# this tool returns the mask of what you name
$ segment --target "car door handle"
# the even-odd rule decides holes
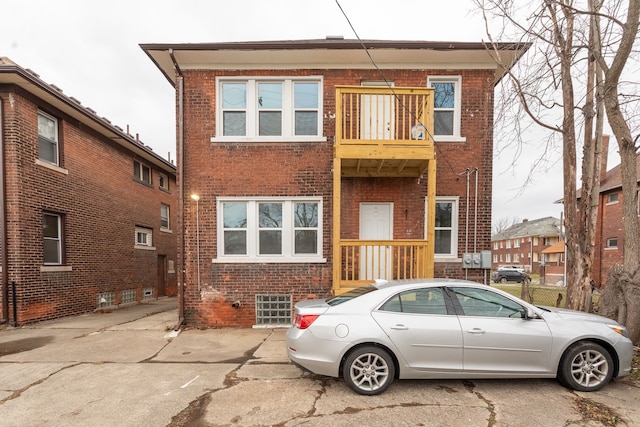
[[[407,328],[406,326],[401,324],[398,324],[394,326],[389,327],[391,328],[389,329],[396,330],[408,330],[408,326]]]
[[[480,335],[481,334],[485,334],[485,331],[479,328],[474,328],[467,331],[467,332],[471,334],[476,334]]]

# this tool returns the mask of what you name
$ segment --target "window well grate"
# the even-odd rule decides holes
[[[291,325],[291,317],[292,299],[291,295],[270,295],[258,294],[256,297],[256,321],[257,325]]]

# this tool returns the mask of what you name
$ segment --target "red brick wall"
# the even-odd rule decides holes
[[[254,296],[259,293],[292,295],[294,302],[309,296],[325,297],[331,294],[332,266],[332,164],[335,129],[333,120],[325,117],[323,134],[328,141],[308,143],[232,143],[210,142],[216,132],[215,113],[215,76],[323,76],[324,114],[335,113],[335,85],[360,85],[362,81],[381,80],[377,70],[337,70],[217,71],[184,71],[185,182],[185,254],[186,258],[185,319],[187,323],[208,326],[234,325],[249,326],[255,324]],[[385,77],[397,86],[425,86],[428,75],[462,75],[462,133],[467,142],[437,144],[437,196],[460,196],[459,214],[459,255],[465,250],[465,243],[478,251],[490,249],[491,217],[493,97],[493,70],[384,70]],[[297,264],[251,264],[211,263],[217,258],[216,201],[217,196],[321,196],[323,200],[323,254],[327,263]],[[394,238],[424,238],[425,178],[419,179],[342,179],[341,223],[343,237],[357,237],[359,202],[394,202]],[[479,270],[463,271],[458,261],[436,262],[436,276],[467,278],[483,281],[484,273]],[[195,203],[188,196],[193,193],[200,195],[199,207],[201,278],[201,293],[197,288],[196,260]],[[468,204],[466,170],[478,168],[478,198],[475,197],[475,174],[471,179],[471,192]],[[467,242],[465,234],[467,203],[469,207],[468,227],[470,234]],[[239,309],[230,306],[236,300],[242,301]]]
[[[116,304],[121,303],[121,290],[136,289],[137,299],[142,299],[142,288],[154,287],[154,296],[158,297],[158,255],[164,255],[176,265],[177,214],[176,201],[177,190],[175,178],[170,178],[170,193],[158,188],[158,169],[152,169],[153,187],[133,181],[133,159],[132,154],[57,110],[26,93],[7,87],[0,89],[2,102],[6,172],[8,255],[9,283],[16,283],[18,308],[17,322],[25,323],[88,312],[97,308],[97,294],[101,292],[115,292]],[[43,211],[61,214],[64,219],[64,242],[67,270],[43,271],[42,226]],[[66,174],[35,163],[38,158],[37,108],[57,118],[60,127],[61,167],[67,170]],[[134,231],[136,225],[153,228],[153,250],[134,249]],[[170,205],[172,233],[160,232],[160,203]],[[177,295],[177,274],[167,272],[166,295]]]
[[[614,264],[623,264],[624,254],[623,250],[624,246],[623,219],[623,193],[618,189],[600,194],[600,204],[597,225],[598,229],[596,233],[593,277],[598,287],[601,287],[605,285],[609,271]],[[607,240],[611,238],[617,238],[617,248],[606,248]],[[612,203],[607,203],[609,194],[618,192],[618,202]]]

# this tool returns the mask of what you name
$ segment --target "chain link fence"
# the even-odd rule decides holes
[[[566,288],[557,286],[548,286],[540,285],[533,282],[526,284],[496,284],[492,286],[507,292],[526,301],[530,302],[536,305],[550,306],[555,307],[566,307]]]

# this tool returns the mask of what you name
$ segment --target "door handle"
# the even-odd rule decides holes
[[[396,330],[408,330],[408,326],[407,328],[406,326],[401,324],[398,324],[394,326],[389,327],[391,328],[389,329]]]
[[[471,334],[477,334],[479,335],[487,333],[483,330],[479,328],[474,328],[467,331],[467,332]]]

